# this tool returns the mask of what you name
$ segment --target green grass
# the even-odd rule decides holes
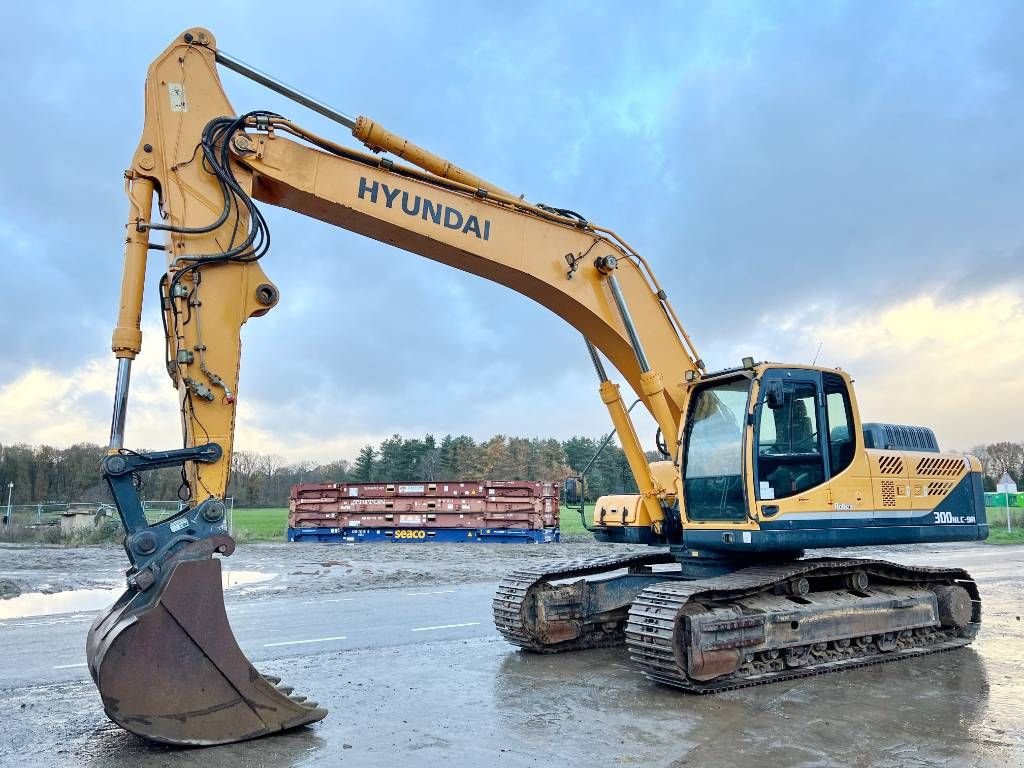
[[[236,539],[243,541],[282,541],[286,539],[287,518],[288,512],[287,508],[236,508],[233,512],[233,528]]]
[[[1013,532],[1009,532],[1004,528],[990,526],[989,536],[986,542],[992,544],[1024,544],[1024,529],[1020,528],[1014,528]]]
[[[589,533],[583,526],[575,509],[569,509],[563,506],[560,511],[560,533],[564,536],[589,535]],[[594,504],[586,504],[586,514],[588,522],[592,523],[594,510]]]
[[[236,508],[233,512],[233,526],[236,538],[240,541],[284,541],[286,537],[287,518],[288,512],[287,508]],[[563,535],[587,535],[587,531],[582,526],[578,515],[575,511],[562,508],[560,530]],[[593,505],[588,503],[587,508],[588,520],[592,519]]]
[[[1007,520],[1005,508],[990,507],[985,510],[989,528],[989,536],[987,542],[993,544],[1024,544],[1024,509],[1010,507],[1012,533],[1007,531]]]
[[[240,541],[284,541],[286,537],[287,517],[288,510],[284,508],[235,508],[233,522],[236,538]],[[1024,524],[1018,524],[1017,515],[1014,515],[1014,530],[1007,533],[1005,516],[991,515],[990,509],[990,535],[986,542],[997,545],[1012,544],[1024,544]],[[575,511],[563,507],[560,516],[560,531],[563,536],[584,536],[588,535]],[[594,504],[586,504],[586,513],[588,521],[593,521]]]

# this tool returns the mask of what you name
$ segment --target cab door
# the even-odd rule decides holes
[[[762,377],[758,404],[754,414],[754,488],[759,515],[763,520],[785,519],[796,526],[830,516],[831,506],[828,501],[828,469],[821,373],[813,370],[767,369]]]
[[[829,500],[833,513],[833,523],[835,527],[853,527],[873,524],[874,498],[868,456],[862,448],[863,438],[859,416],[847,379],[837,373],[823,372],[822,377],[825,417],[829,481]]]

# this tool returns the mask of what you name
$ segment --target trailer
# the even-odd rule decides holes
[[[484,480],[480,481],[431,481],[396,483],[310,483],[293,485],[290,494],[288,528],[288,541],[359,543],[379,542],[410,543],[450,542],[467,543],[551,543],[559,541],[559,487],[557,483],[513,480]]]

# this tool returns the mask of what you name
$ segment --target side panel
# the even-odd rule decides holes
[[[829,484],[833,519],[838,518],[847,520],[850,526],[871,526],[874,520],[875,498],[873,490],[874,480],[872,476],[873,463],[865,451],[858,449],[851,464],[837,475],[831,478]]]
[[[593,516],[593,525],[608,527],[621,527],[650,528],[650,519],[646,514],[640,495],[610,495],[600,497],[595,504]]]
[[[909,519],[912,515],[912,506],[908,470],[909,460],[902,452],[886,450],[868,449],[866,453],[870,469],[875,517],[884,520],[894,521],[898,519]]]
[[[724,552],[768,552],[818,548],[983,540],[989,535],[985,514],[982,478],[980,469],[966,474],[935,508],[918,514],[911,510],[899,512],[876,510],[871,525],[862,525],[857,514],[835,511],[831,514],[811,515],[795,513],[761,521],[761,529],[739,537],[723,531],[685,531],[686,546]]]

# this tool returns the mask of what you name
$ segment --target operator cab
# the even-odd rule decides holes
[[[681,459],[682,497],[679,512],[684,528],[681,542],[688,551],[785,553],[814,548],[984,539],[987,535],[980,465],[976,458],[939,451],[933,432],[927,428],[887,424],[861,425],[848,375],[836,369],[751,365],[706,377],[693,391],[686,421]]]
[[[744,522],[750,509],[744,479],[746,426],[753,426],[752,475],[756,501],[783,499],[823,485],[850,465],[856,453],[856,430],[850,392],[845,378],[837,373],[811,369],[769,367],[762,370],[756,404],[750,403],[755,370],[728,371],[695,391],[686,426],[685,454],[682,462],[685,511],[688,521]]]

